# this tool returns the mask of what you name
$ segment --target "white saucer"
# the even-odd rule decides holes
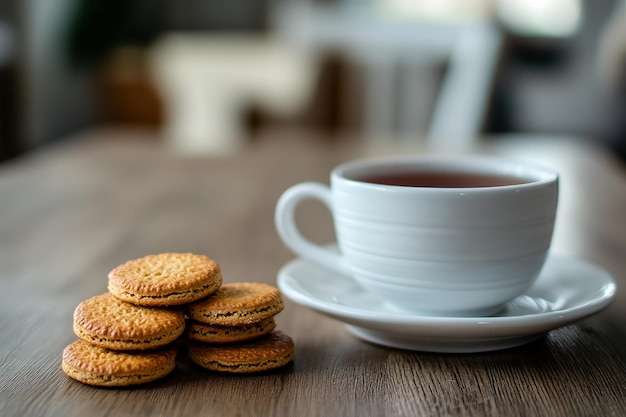
[[[515,299],[507,304],[499,315],[486,317],[437,317],[413,315],[395,312],[374,294],[365,291],[349,277],[335,273],[301,258],[290,261],[279,272],[277,282],[281,291],[288,299],[345,323],[350,332],[360,338],[373,343],[390,347],[412,350],[455,353],[490,351],[522,345],[543,336],[548,331],[571,323],[598,312],[607,306],[613,299],[616,291],[615,281],[605,270],[584,261],[550,254],[539,278],[526,294]]]

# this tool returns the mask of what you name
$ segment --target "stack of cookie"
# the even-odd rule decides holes
[[[293,359],[293,343],[290,338],[274,328],[276,327],[274,316],[283,310],[284,304],[279,291],[274,286],[258,283],[233,283],[224,285],[213,295],[190,305],[188,312],[190,319],[188,326],[188,336],[191,341],[189,348],[190,359],[197,364],[210,370],[238,373],[244,373],[262,371],[285,365]]]
[[[65,348],[62,357],[62,369],[68,376],[87,384],[99,386],[128,386],[153,381],[167,375],[174,369],[177,350],[174,342],[187,340],[186,335],[195,341],[190,347],[190,356],[193,361],[208,369],[230,372],[252,372],[272,369],[286,364],[293,359],[294,345],[290,338],[276,330],[273,317],[284,308],[279,291],[272,286],[254,283],[222,284],[221,268],[215,261],[205,256],[193,254],[165,253],[129,261],[113,269],[109,275],[109,292],[83,301],[75,310],[73,328],[79,339]],[[189,328],[185,333],[187,310],[192,317]],[[208,317],[221,317],[217,321]],[[214,346],[223,346],[215,351]]]

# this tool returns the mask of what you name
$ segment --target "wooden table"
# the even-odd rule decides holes
[[[176,371],[161,381],[132,389],[102,389],[85,386],[65,376],[60,368],[61,351],[74,340],[71,314],[78,303],[106,290],[108,271],[124,261],[152,253],[168,251],[190,251],[209,255],[221,264],[226,282],[253,281],[275,283],[278,268],[294,257],[279,240],[273,226],[274,205],[281,192],[294,183],[306,180],[327,181],[329,168],[346,159],[376,153],[419,151],[412,146],[375,148],[352,142],[335,143],[297,136],[259,140],[235,156],[187,157],[173,155],[148,136],[104,130],[56,145],[0,166],[0,416],[15,416],[345,416],[469,415],[484,416],[622,416],[626,414],[626,191],[624,168],[601,150],[569,140],[516,138],[485,142],[478,147],[481,152],[511,155],[550,164],[562,172],[561,203],[554,241],[554,250],[593,262],[613,274],[619,284],[616,299],[607,309],[582,321],[551,331],[539,341],[517,348],[489,353],[467,354],[422,353],[378,347],[351,336],[340,323],[289,301],[277,320],[279,328],[292,336],[296,344],[296,362],[282,370],[254,376],[229,376],[204,371],[180,357]],[[334,240],[328,215],[320,205],[302,207],[305,233],[319,242]]]

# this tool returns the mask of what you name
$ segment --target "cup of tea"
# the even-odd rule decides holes
[[[338,166],[330,173],[330,187],[320,183],[307,182],[294,185],[282,194],[276,205],[275,220],[278,233],[286,245],[297,254],[334,272],[350,276],[366,290],[376,294],[394,309],[421,315],[452,316],[482,316],[495,314],[509,301],[525,292],[534,282],[541,270],[550,248],[558,200],[558,174],[555,170],[525,162],[484,156],[416,156],[376,158],[351,161]],[[316,199],[325,204],[332,214],[338,249],[316,244],[302,235],[295,221],[295,209],[304,199]]]

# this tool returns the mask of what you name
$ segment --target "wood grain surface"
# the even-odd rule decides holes
[[[204,371],[180,356],[175,372],[161,381],[130,389],[103,389],[86,386],[67,377],[59,368],[62,349],[77,338],[72,331],[72,311],[83,300],[106,290],[108,272],[122,262],[151,253],[186,250],[211,256],[221,264],[225,282],[257,281],[275,284],[278,269],[294,256],[279,240],[273,225],[274,206],[280,194],[293,183],[310,180],[327,182],[329,169],[343,160],[372,154],[423,151],[407,146],[365,146],[356,142],[335,143],[296,135],[258,140],[234,156],[189,157],[172,154],[149,135],[103,129],[0,165],[0,416],[362,416],[626,416],[626,217],[626,177],[622,166],[601,150],[570,140],[519,137],[488,141],[477,147],[479,152],[504,154],[548,163],[561,171],[561,202],[554,242],[557,251],[591,261],[608,270],[618,281],[618,296],[606,310],[579,322],[552,331],[539,341],[513,349],[479,354],[436,354],[389,349],[365,343],[347,333],[342,324],[289,301],[277,320],[278,328],[291,335],[296,343],[296,359],[292,365],[263,375],[231,376]],[[334,239],[328,212],[313,203],[300,209],[302,229],[314,240],[327,243]]]

